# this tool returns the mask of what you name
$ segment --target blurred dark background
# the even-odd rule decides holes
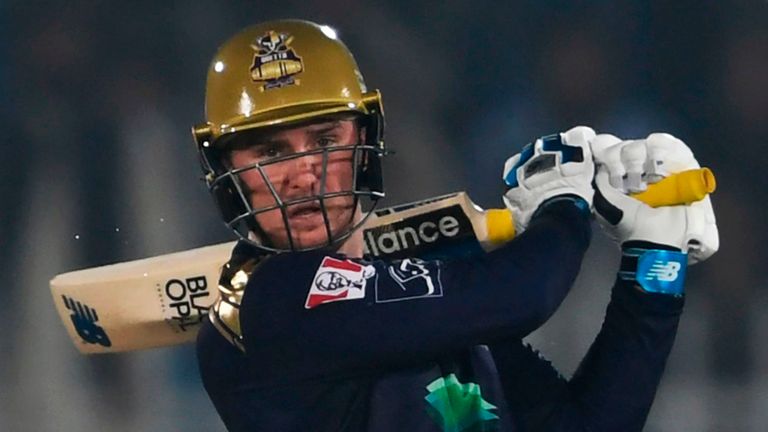
[[[533,138],[583,124],[630,139],[665,130],[688,142],[702,164],[714,168],[720,185],[714,197],[722,248],[708,263],[690,269],[687,305],[674,351],[647,426],[648,431],[764,431],[768,420],[768,308],[766,258],[766,175],[768,134],[768,2],[764,1],[458,1],[231,1],[50,2],[3,0],[0,4],[0,113],[2,164],[0,171],[0,251],[3,283],[0,295],[7,328],[0,340],[0,431],[163,430],[224,430],[199,382],[192,346],[108,356],[82,357],[70,343],[53,307],[47,283],[56,273],[231,240],[200,180],[189,125],[203,120],[204,74],[218,44],[249,23],[275,18],[298,17],[333,25],[357,57],[369,86],[383,90],[388,123],[387,142],[397,153],[385,166],[390,204],[464,189],[482,206],[500,206],[502,162]],[[529,338],[567,375],[573,371],[599,328],[618,257],[615,246],[598,234],[577,285],[555,318]]]

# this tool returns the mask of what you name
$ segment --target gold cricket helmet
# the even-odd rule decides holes
[[[265,209],[251,209],[237,175],[222,162],[227,141],[245,131],[303,123],[316,118],[348,113],[354,114],[366,131],[366,138],[355,157],[356,163],[355,184],[350,194],[357,198],[366,196],[374,203],[384,195],[381,176],[381,157],[384,153],[383,131],[384,121],[380,92],[376,90],[368,91],[353,56],[331,27],[300,20],[277,20],[261,23],[244,29],[225,42],[214,56],[208,71],[206,89],[206,122],[193,127],[192,131],[199,151],[206,182],[216,201],[228,226],[245,239],[258,230],[253,216]],[[275,250],[261,242],[264,249]],[[339,239],[331,239],[329,229],[329,244]],[[275,195],[277,204],[282,201]]]

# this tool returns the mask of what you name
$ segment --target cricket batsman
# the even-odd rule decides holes
[[[699,167],[688,146],[666,133],[628,142],[583,126],[537,139],[503,164],[504,202],[513,215],[516,238],[492,252],[433,259],[374,260],[365,255],[361,227],[373,205],[384,196],[381,163],[386,153],[383,139],[384,117],[380,92],[367,89],[353,57],[332,28],[294,19],[261,23],[239,32],[221,46],[207,71],[206,122],[193,128],[206,180],[225,221],[241,238],[221,276],[220,296],[198,336],[197,351],[204,386],[229,431],[479,432],[487,431],[641,431],[672,347],[684,301],[686,266],[706,259],[718,249],[718,232],[709,198],[692,204],[652,208],[630,195],[671,174]],[[575,280],[591,238],[590,219],[593,212],[621,248],[622,258],[602,328],[573,378],[565,379],[522,339],[552,316]]]

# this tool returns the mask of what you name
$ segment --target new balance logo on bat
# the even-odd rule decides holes
[[[681,268],[681,263],[673,261],[666,262],[661,260],[655,260],[645,277],[646,280],[656,280],[664,282],[672,282],[677,279]]]
[[[97,344],[107,347],[112,345],[110,340],[104,329],[97,324],[99,319],[96,310],[71,298],[62,295],[63,300],[65,305],[72,313],[70,317],[74,327],[78,334],[86,343]]]
[[[365,230],[364,236],[365,242],[365,253],[375,256],[388,256],[394,258],[404,258],[408,256],[419,256],[421,250],[437,246],[441,247],[448,246],[456,242],[474,238],[474,233],[471,223],[459,204],[435,211],[411,217],[390,225]]]

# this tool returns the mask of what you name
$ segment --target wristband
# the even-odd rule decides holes
[[[633,266],[634,270],[619,271],[619,277],[623,280],[636,282],[645,292],[663,294],[681,297],[684,293],[684,284],[687,266],[687,254],[679,251],[652,249],[627,248],[623,252],[623,260],[636,261],[636,266]]]
[[[547,207],[554,204],[564,202],[571,203],[586,216],[591,216],[591,211],[589,203],[583,198],[574,194],[562,194],[564,195],[559,195],[549,198],[540,204],[536,211],[532,215],[531,219],[535,218],[540,213]]]

